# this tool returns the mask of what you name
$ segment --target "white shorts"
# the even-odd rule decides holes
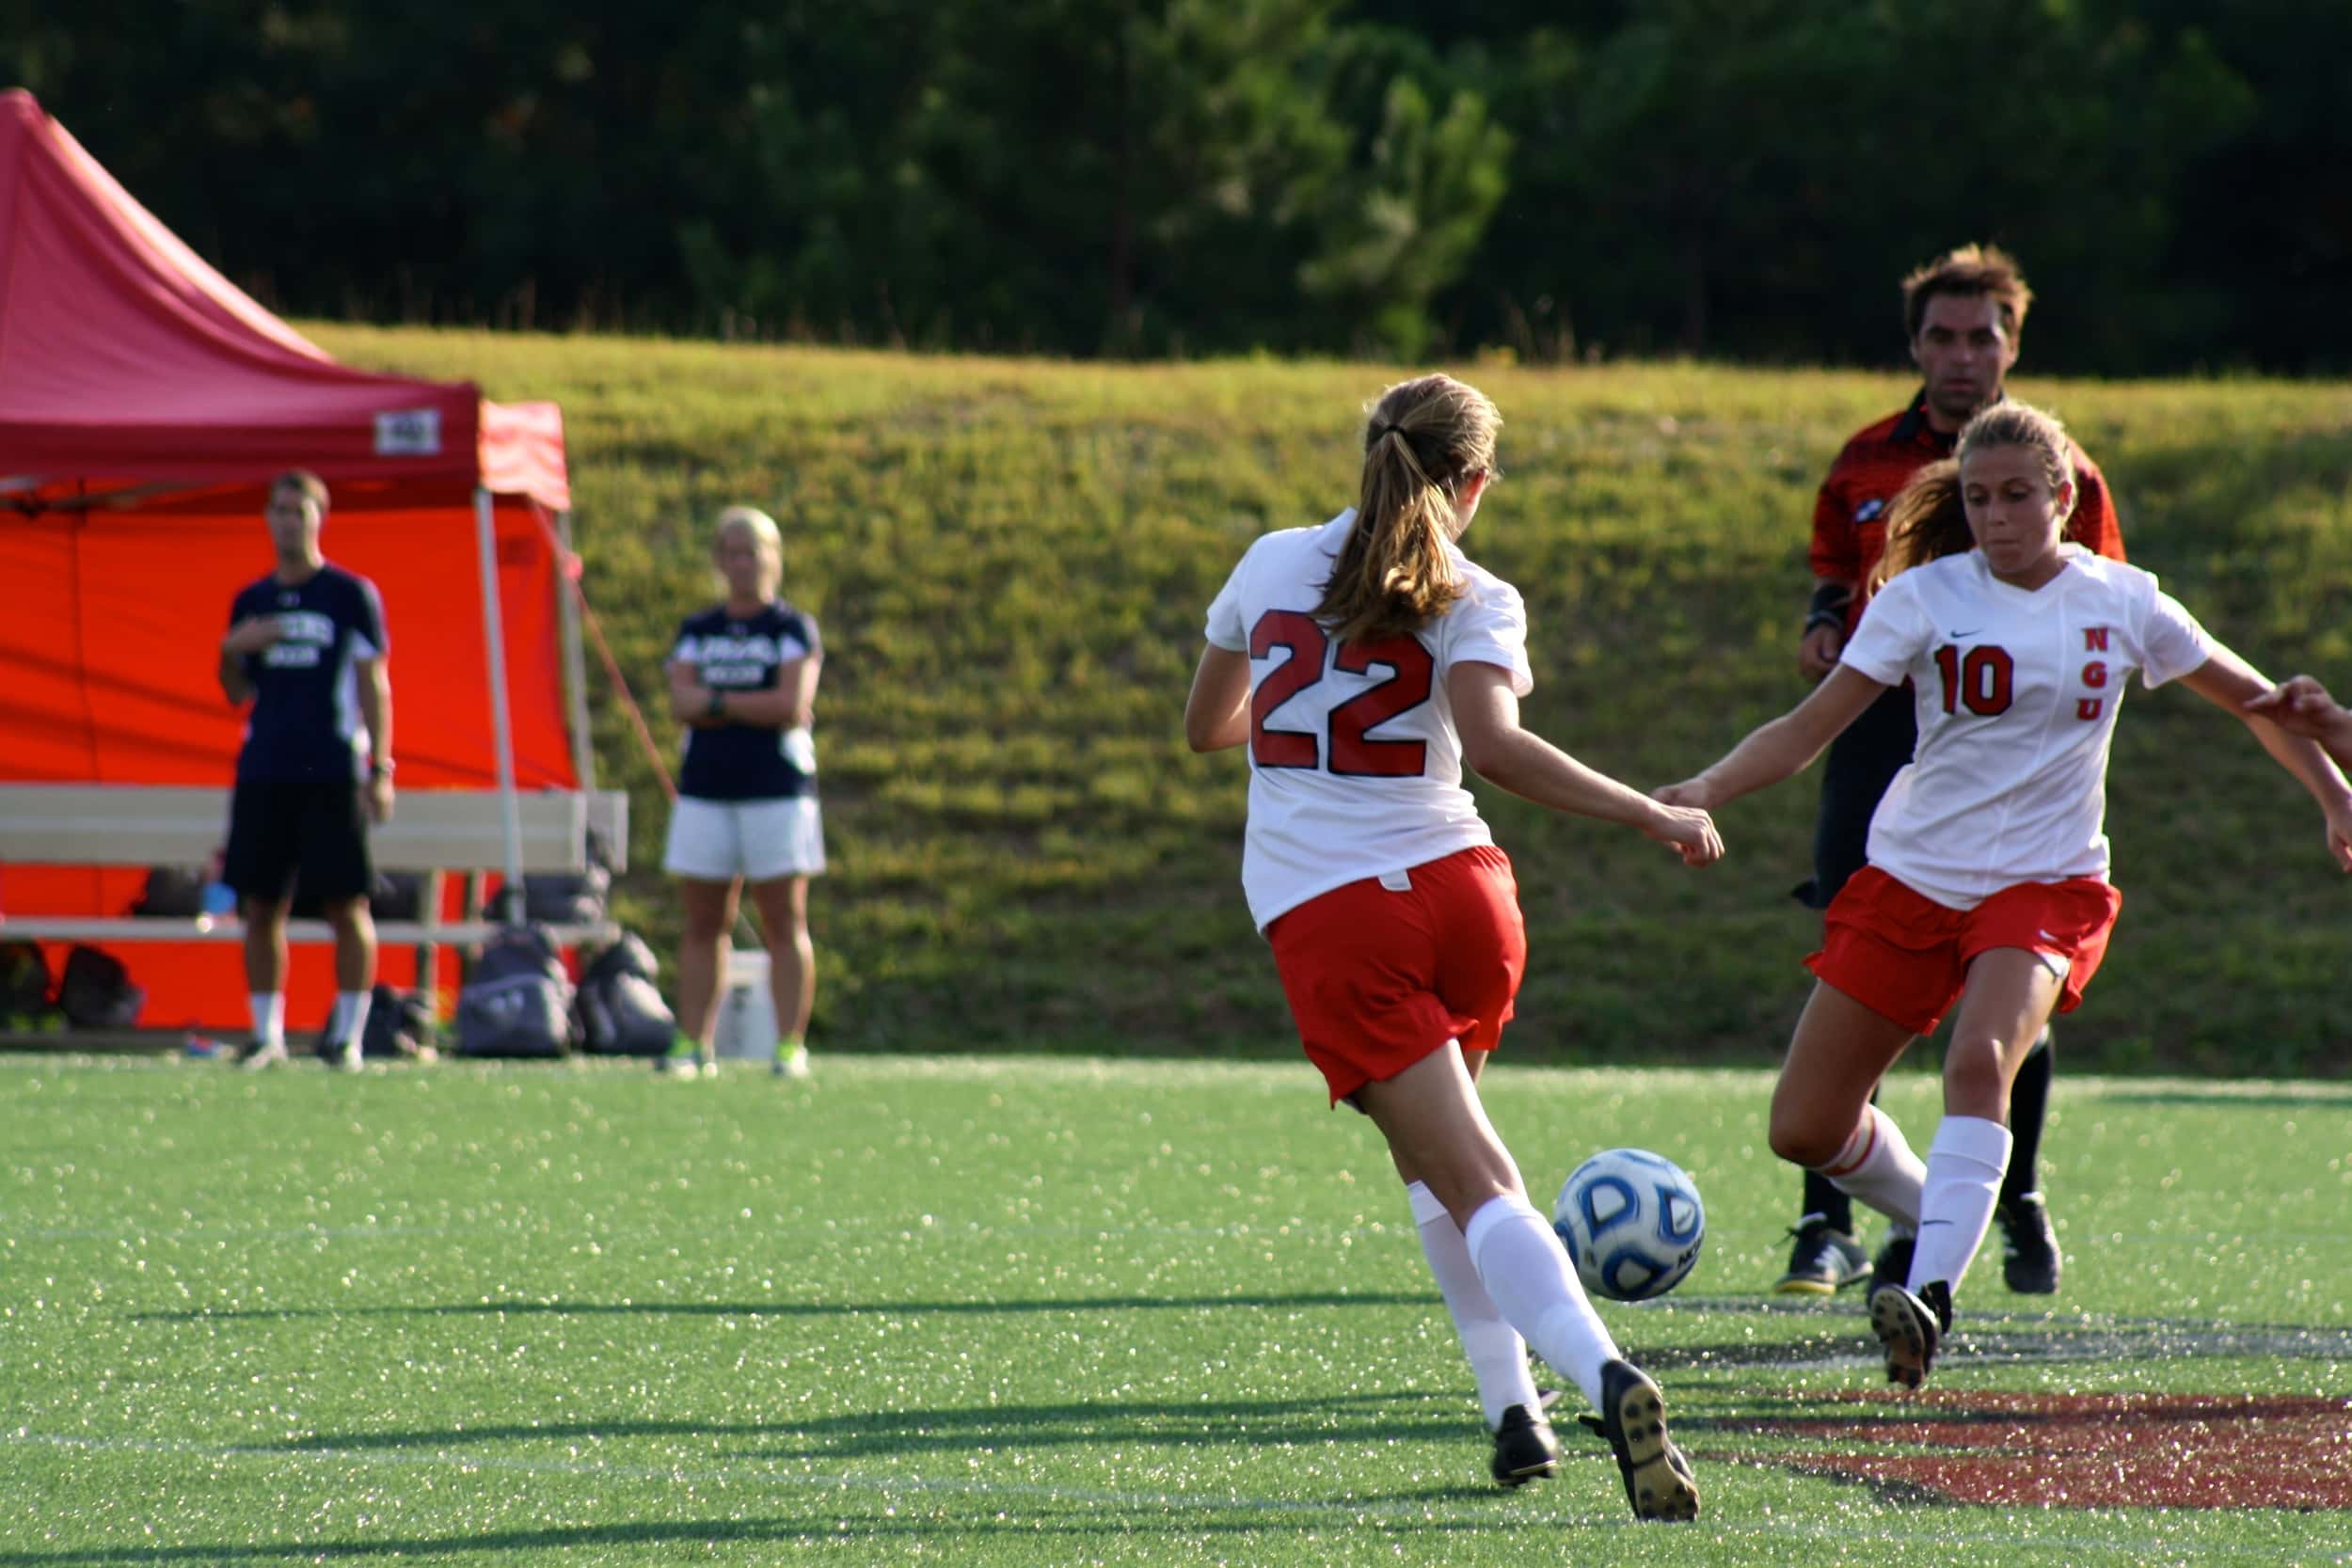
[[[664,869],[673,876],[713,881],[730,881],[739,877],[755,883],[785,877],[822,875],[826,868],[818,801],[813,794],[790,798],[732,801],[682,797],[674,803],[665,847]]]

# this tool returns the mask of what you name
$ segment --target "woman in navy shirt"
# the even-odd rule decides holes
[[[810,726],[822,651],[815,620],[779,598],[782,539],[773,518],[752,507],[733,506],[719,514],[712,559],[727,587],[724,601],[686,620],[665,664],[673,716],[688,725],[679,787],[667,839],[664,866],[678,881],[685,924],[677,977],[678,1032],[663,1068],[688,1074],[709,1069],[722,968],[741,890],[747,882],[764,932],[778,1032],[774,1071],[798,1078],[809,1072],[804,1037],[814,990],[814,956],[806,921],[807,881],[826,869]]]

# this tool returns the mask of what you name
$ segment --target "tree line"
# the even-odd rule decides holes
[[[962,0],[410,0],[396,6],[347,0],[0,0],[0,84],[26,86],[132,192],[231,277],[286,313],[566,329],[582,327],[1077,356],[1514,354],[1532,362],[1676,354],[1776,362],[1882,362],[1901,352],[1894,280],[1915,261],[1972,238],[2011,247],[2046,303],[2030,328],[2035,369],[2123,375],[2246,368],[2320,373],[2352,366],[2343,304],[2352,270],[2352,6],[2287,0],[1058,0],[984,6]]]

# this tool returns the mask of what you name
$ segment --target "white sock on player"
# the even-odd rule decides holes
[[[253,1034],[256,1042],[264,1045],[284,1043],[284,993],[280,991],[248,993]]]
[[[356,1046],[361,1040],[372,1004],[373,990],[338,992],[326,1032],[326,1038],[330,1044],[339,1046],[347,1041]]]
[[[1458,1226],[1424,1182],[1409,1183],[1406,1192],[1426,1257],[1476,1380],[1486,1426],[1493,1431],[1510,1406],[1523,1404],[1536,1415],[1539,1395],[1528,1368],[1525,1339],[1503,1317],[1482,1282]]]
[[[1927,1171],[1895,1122],[1875,1105],[1866,1105],[1862,1120],[1836,1157],[1815,1169],[1845,1193],[1890,1218],[1899,1229],[1917,1227]]]
[[[1596,1409],[1601,1401],[1601,1368],[1621,1356],[1617,1347],[1586,1297],[1565,1249],[1550,1225],[1519,1193],[1495,1196],[1480,1207],[1464,1229],[1464,1243],[1486,1291],[1505,1319],[1554,1370],[1574,1381]]]
[[[1947,1115],[1931,1144],[1916,1245],[1907,1283],[1915,1292],[1924,1284],[1940,1280],[1954,1291],[1981,1245],[1990,1225],[2014,1141],[2007,1127],[1990,1119]]]

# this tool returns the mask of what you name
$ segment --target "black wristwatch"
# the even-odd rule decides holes
[[[1852,596],[1852,589],[1846,585],[1833,582],[1821,582],[1817,585],[1811,596],[1804,630],[1808,634],[1817,627],[1826,626],[1843,629],[1846,623],[1846,613]]]
[[[395,773],[395,767],[392,759],[387,757],[372,759],[370,773],[371,781],[381,778],[389,778]]]
[[[710,692],[706,711],[709,717],[715,718],[722,717],[724,711],[724,692],[714,688]]]

